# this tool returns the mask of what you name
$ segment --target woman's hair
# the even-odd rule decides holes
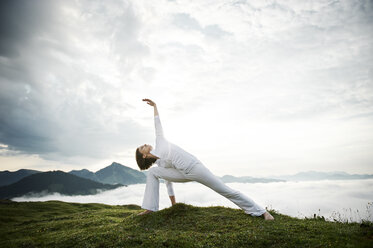
[[[152,166],[152,164],[158,159],[154,158],[143,158],[143,154],[139,151],[139,148],[137,148],[136,151],[136,160],[138,165],[140,169],[141,170],[145,170]]]

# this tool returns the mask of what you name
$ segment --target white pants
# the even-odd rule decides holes
[[[171,182],[183,182],[196,181],[212,189],[228,199],[244,210],[245,213],[254,216],[259,216],[266,212],[266,210],[257,204],[251,199],[240,192],[229,187],[223,183],[221,179],[214,175],[202,164],[198,163],[187,173],[181,171],[174,168],[152,167],[148,170],[146,185],[142,208],[153,211],[159,211],[159,178],[161,178]]]

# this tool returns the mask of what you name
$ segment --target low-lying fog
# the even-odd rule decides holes
[[[324,217],[329,220],[337,219],[338,221],[359,222],[363,219],[373,221],[373,179],[366,180],[349,180],[333,181],[329,180],[321,181],[295,182],[257,183],[253,184],[249,183],[228,183],[227,185],[242,192],[264,207],[278,211],[283,214],[299,218],[310,217],[316,214]],[[21,197],[13,198],[14,201],[39,201],[58,200],[68,202],[93,203],[101,203],[115,205],[135,204],[141,206],[145,188],[145,184],[139,184],[126,187],[121,187],[114,190],[105,191],[95,195],[81,196],[67,196],[56,193],[47,195],[33,195],[29,197]],[[177,201],[196,206],[224,206],[234,208],[239,208],[234,203],[203,185],[195,182],[189,182],[187,183],[174,183],[174,189]],[[161,182],[160,187],[160,209],[166,208],[171,205],[165,184]]]

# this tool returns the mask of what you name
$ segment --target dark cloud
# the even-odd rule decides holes
[[[59,160],[74,156],[103,158],[149,140],[153,133],[131,121],[130,111],[132,106],[126,103],[120,88],[89,67],[101,62],[94,59],[101,59],[84,46],[95,42],[108,47],[108,53],[118,57],[124,80],[130,72],[142,67],[141,59],[148,54],[147,47],[138,41],[140,22],[130,4],[113,1],[106,5],[98,1],[54,1],[32,0],[0,1],[0,143],[8,145],[7,150],[28,154],[38,154],[43,158]]]
[[[49,24],[53,23],[52,18],[55,7],[53,1],[0,1],[0,60],[1,64],[0,71],[0,142],[8,145],[10,149],[20,150],[27,153],[42,153],[49,152],[55,149],[52,143],[52,138],[48,132],[53,125],[43,114],[45,107],[40,96],[37,92],[33,90],[29,92],[30,85],[37,85],[31,74],[31,68],[23,60],[24,53],[26,48],[31,41],[49,29]]]
[[[9,57],[11,58],[20,56],[20,50],[22,50],[22,45],[41,34],[44,32],[51,32],[55,20],[54,16],[57,14],[58,10],[56,7],[59,1],[51,1],[35,0],[31,1],[25,0],[5,0],[0,2],[0,56]]]
[[[26,91],[19,87],[8,87],[6,92],[2,91],[0,99],[0,142],[8,145],[9,149],[22,151],[26,153],[45,153],[53,151],[56,149],[53,140],[54,133],[57,133],[54,123],[45,114],[44,104],[41,103],[39,98],[32,93],[27,96],[21,97],[18,91]],[[6,98],[4,93],[8,94]],[[14,86],[18,86],[20,85],[14,84]]]

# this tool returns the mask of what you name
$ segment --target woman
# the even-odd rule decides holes
[[[136,157],[137,163],[141,170],[149,169],[147,174],[147,178],[145,191],[142,208],[146,210],[138,215],[147,214],[159,210],[159,177],[165,180],[168,192],[172,205],[175,204],[175,199],[172,182],[183,182],[196,181],[212,189],[233,202],[247,213],[253,216],[262,216],[266,220],[274,220],[273,216],[260,206],[256,204],[253,200],[236,190],[232,189],[223,183],[218,177],[214,175],[194,156],[178,146],[167,141],[164,136],[156,104],[151,99],[142,99],[150,105],[154,107],[154,114],[156,137],[156,147],[154,151],[152,146],[146,144],[141,146],[136,149]],[[151,167],[153,163],[157,163],[158,167]]]

